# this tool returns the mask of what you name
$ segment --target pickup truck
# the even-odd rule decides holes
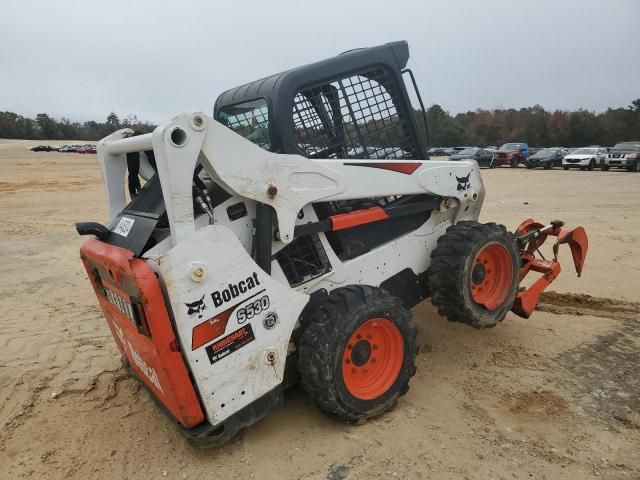
[[[523,164],[529,155],[529,146],[525,143],[504,143],[496,152],[496,157],[497,165],[501,166],[504,165],[510,165],[512,168],[516,168],[522,161]]]
[[[627,171],[640,172],[640,141],[632,141],[630,142],[624,142],[616,144],[609,152],[601,165],[601,169],[606,172],[610,167],[625,168]]]

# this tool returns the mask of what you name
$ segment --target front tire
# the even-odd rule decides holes
[[[563,166],[563,168],[562,166],[563,170],[569,170],[569,166]]]
[[[632,172],[640,172],[640,160],[634,160],[631,164],[626,167],[627,171]]]
[[[513,168],[517,168],[519,163],[517,158],[515,158],[510,161],[510,167]]]
[[[601,165],[601,171],[609,171],[610,168],[609,165]]]
[[[595,166],[595,159],[591,159],[587,168],[588,171],[593,171]]]
[[[334,290],[326,298],[303,323],[302,332],[298,344],[300,384],[320,409],[331,417],[350,423],[359,423],[381,414],[394,406],[399,398],[408,391],[410,378],[416,373],[415,358],[417,351],[416,330],[411,321],[411,312],[402,305],[401,300],[380,289],[367,286],[355,285]]]
[[[444,235],[439,238],[437,248],[431,253],[432,262],[427,271],[428,280],[432,295],[432,302],[438,309],[439,313],[454,322],[460,322],[479,329],[493,327],[504,318],[513,305],[518,288],[520,268],[520,259],[513,235],[507,231],[505,227],[494,223],[482,224],[470,221],[463,221],[449,227]]]

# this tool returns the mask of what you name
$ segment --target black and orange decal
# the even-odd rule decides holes
[[[255,340],[255,337],[251,325],[249,324],[242,327],[214,343],[206,347],[206,351],[211,365]]]

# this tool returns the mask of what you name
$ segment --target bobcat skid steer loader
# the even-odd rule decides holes
[[[176,420],[187,437],[198,446],[220,445],[282,403],[285,387],[298,382],[322,410],[337,419],[355,424],[386,411],[406,392],[415,370],[416,334],[409,309],[430,295],[440,314],[479,329],[497,325],[510,310],[529,318],[543,289],[558,275],[557,245],[568,242],[579,275],[588,249],[584,229],[565,230],[559,221],[546,226],[528,219],[512,234],[503,225],[477,223],[485,192],[477,162],[429,161],[402,76],[409,56],[406,41],[376,47],[351,51],[334,58],[292,70],[225,92],[217,100],[212,118],[201,112],[180,115],[146,135],[132,136],[130,130],[119,130],[98,143],[98,156],[110,209],[108,225],[90,222],[76,224],[79,234],[95,236],[81,247],[81,257],[118,348],[136,375]],[[129,203],[125,198],[126,153],[143,152],[138,172],[147,182]],[[539,259],[534,254],[549,235],[557,237],[553,259]],[[530,270],[543,274],[526,289],[518,284]]]

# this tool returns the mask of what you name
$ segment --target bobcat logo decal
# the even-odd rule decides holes
[[[470,178],[471,172],[469,172],[469,174],[465,177],[456,177],[457,182],[458,182],[457,186],[457,190],[460,191],[465,191],[469,190],[470,186]]]
[[[203,317],[203,313],[206,307],[204,300],[204,294],[201,299],[191,303],[185,303],[187,310],[187,315],[191,317],[192,316],[197,314],[197,316],[199,319]]]

